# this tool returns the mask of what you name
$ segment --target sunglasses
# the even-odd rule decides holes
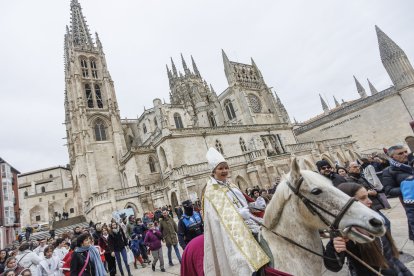
[[[319,169],[324,170],[325,170],[333,168],[330,166],[324,166]]]

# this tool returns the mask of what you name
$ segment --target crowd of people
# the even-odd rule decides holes
[[[243,192],[228,180],[229,167],[224,158],[215,149],[210,149],[207,156],[212,171],[211,178],[203,191],[203,207],[199,200],[194,202],[187,200],[177,207],[165,206],[150,212],[145,212],[141,218],[121,216],[119,220],[113,219],[107,223],[90,223],[89,227],[77,227],[56,237],[53,233],[49,239],[30,240],[30,233],[26,233],[26,241],[20,243],[19,247],[13,250],[0,249],[0,273],[5,276],[20,275],[117,275],[132,275],[132,269],[146,268],[149,264],[154,272],[158,265],[161,272],[167,271],[162,251],[167,250],[168,263],[169,267],[179,264],[173,262],[172,253],[181,265],[181,275],[217,275],[217,271],[231,273],[235,270],[242,275],[255,273],[252,267],[259,267],[269,262],[268,256],[263,252],[257,241],[263,216],[267,206],[278,186],[280,179],[276,179],[272,187],[261,188],[257,186],[247,189]],[[402,146],[394,146],[385,150],[386,158],[377,156],[370,158],[364,158],[339,166],[323,159],[316,163],[317,172],[332,181],[334,186],[378,213],[383,219],[387,233],[368,244],[358,244],[342,236],[331,237],[324,251],[326,269],[337,272],[347,263],[351,275],[388,275],[409,276],[413,275],[398,258],[401,253],[397,248],[391,233],[391,222],[380,210],[390,208],[387,197],[399,197],[406,213],[409,229],[409,239],[414,241],[414,157]],[[199,256],[200,263],[187,263],[191,254]],[[247,259],[251,250],[255,250],[255,260]],[[242,236],[241,241],[234,236]],[[228,256],[229,250],[235,254]],[[205,246],[203,253],[199,250]],[[231,262],[237,263],[236,268]]]
[[[172,250],[181,264],[181,252],[185,248],[187,243],[197,236],[203,234],[203,222],[199,211],[199,205],[194,205],[190,200],[186,200],[174,210],[178,218],[178,225],[174,217],[171,206],[159,207],[153,212],[146,212],[142,218],[136,218],[132,215],[128,217],[124,216],[118,221],[114,219],[107,223],[90,223],[88,227],[77,227],[58,236],[52,235],[47,239],[30,240],[30,229],[25,241],[21,241],[20,245],[16,248],[2,249],[0,253],[0,276],[7,276],[19,275],[26,276],[32,275],[39,276],[53,275],[57,276],[82,275],[117,275],[117,270],[120,275],[132,275],[132,265],[135,269],[144,268],[149,264],[154,272],[158,263],[161,273],[166,271],[163,254],[163,243],[167,249],[168,265],[172,266],[176,265],[172,260]]]

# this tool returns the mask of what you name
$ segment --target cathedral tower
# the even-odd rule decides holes
[[[230,61],[223,49],[222,54],[225,74],[230,87],[224,93],[224,98],[219,100],[224,100],[224,106],[227,116],[228,122],[233,123],[250,124],[285,123],[291,123],[285,108],[276,93],[276,99],[270,88],[266,85],[261,72],[252,58],[250,64],[246,64]],[[232,105],[232,109],[227,108]],[[233,121],[237,118],[237,122]]]
[[[115,189],[123,187],[118,169],[120,157],[126,152],[126,145],[122,130],[118,107],[113,82],[108,70],[102,46],[97,33],[94,43],[82,12],[81,6],[77,0],[72,0],[70,5],[71,11],[71,27],[66,27],[66,32],[64,42],[65,72],[65,121],[67,133],[67,141],[78,212],[82,213],[82,209],[92,194],[103,192],[111,188]]]
[[[414,84],[414,70],[407,57],[403,50],[392,40],[377,26],[375,26],[377,34],[378,41],[381,59],[384,66],[397,90],[410,86]]]
[[[170,98],[171,104],[177,104],[184,105],[186,109],[192,117],[193,126],[198,127],[203,127],[216,126],[214,121],[209,120],[209,114],[218,107],[218,101],[216,93],[208,86],[206,81],[202,77],[192,56],[191,59],[193,71],[189,69],[183,56],[181,55],[182,66],[184,70],[184,74],[178,72],[173,60],[171,58],[171,65],[172,71],[167,67],[167,74],[169,79],[170,91]]]

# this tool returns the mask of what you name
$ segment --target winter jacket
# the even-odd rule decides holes
[[[174,220],[169,217],[165,218],[164,217],[160,219],[159,226],[163,238],[167,246],[173,245],[177,245],[178,244],[178,240],[177,235],[178,229],[177,225]]]
[[[38,275],[37,270],[37,266],[42,260],[42,258],[37,255],[37,254],[30,250],[26,250],[24,251],[19,253],[16,257],[17,261],[19,265],[25,268],[29,268],[31,271],[33,276],[37,276]]]
[[[135,257],[139,256],[141,254],[140,251],[140,245],[139,247],[140,241],[136,239],[134,239],[130,241],[130,248],[132,251]]]
[[[110,246],[109,241],[109,234],[107,238],[103,237],[103,235],[101,235],[98,241],[98,244],[101,248],[103,250],[107,253],[108,252],[112,252],[114,251],[112,247]]]
[[[70,267],[70,275],[73,276],[78,276],[85,264],[86,259],[87,257],[88,251],[84,251],[86,252],[73,252]],[[82,272],[82,276],[95,276],[95,265],[91,258],[90,258],[83,273]]]
[[[332,173],[328,176],[330,177],[323,175],[326,177],[330,179],[335,187],[336,187],[342,183],[346,182],[345,178],[336,173]]]
[[[154,251],[160,249],[162,245],[161,242],[162,236],[161,232],[155,229],[153,230],[148,230],[145,237],[144,242],[149,248],[150,250]]]
[[[115,252],[120,252],[128,245],[128,241],[126,237],[124,232],[121,227],[118,227],[119,230],[118,233],[111,232],[113,233],[109,234],[108,240],[109,248],[110,248]]]
[[[386,194],[393,197],[401,196],[400,185],[403,180],[412,175],[412,174],[409,173],[398,168],[393,166],[390,166],[383,170],[382,181],[384,188]]]

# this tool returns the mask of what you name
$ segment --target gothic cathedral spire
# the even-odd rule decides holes
[[[370,81],[371,80],[367,79],[371,93],[371,95],[374,95],[378,93],[377,89],[376,89]]]
[[[414,70],[407,57],[404,51],[392,40],[377,26],[375,26],[377,35],[380,53],[381,59],[384,66],[394,85],[397,89],[401,89],[414,84]]]
[[[360,83],[356,78],[357,77],[353,76],[357,89],[358,92],[361,98],[366,98],[367,96],[366,92],[362,85]]]
[[[325,101],[322,97],[320,93],[319,95],[322,107],[324,111],[324,112],[328,112],[329,110],[329,108]]]
[[[73,41],[75,45],[82,46],[87,46],[92,47],[93,45],[92,38],[87,24],[85,18],[82,13],[82,9],[78,1],[76,0],[72,0],[71,3],[71,29]]]

